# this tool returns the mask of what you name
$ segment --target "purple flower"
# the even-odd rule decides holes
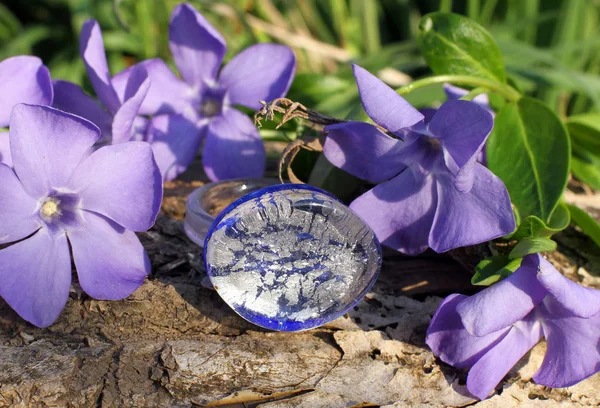
[[[160,151],[155,150],[157,161],[168,179],[173,178],[190,164],[203,141],[202,155],[205,172],[211,180],[217,180],[238,177],[255,177],[263,175],[265,164],[265,153],[264,146],[257,130],[249,118],[232,106],[239,105],[254,109],[260,108],[260,100],[271,100],[285,95],[293,78],[295,67],[295,56],[287,46],[271,44],[259,44],[248,48],[232,59],[219,73],[219,69],[226,51],[225,41],[213,26],[190,5],[186,3],[176,6],[171,17],[169,33],[170,46],[175,62],[183,81],[178,78],[161,59],[155,59],[142,62],[149,74],[151,81],[150,89],[141,107],[141,113],[147,115],[164,115],[158,129],[150,129],[149,142],[154,143],[154,137],[164,143]],[[122,95],[127,81],[132,72],[131,68],[116,76],[112,82],[118,95]],[[163,135],[171,128],[177,128],[182,118],[193,122],[193,131],[172,132],[167,136]]]
[[[11,244],[0,251],[0,296],[24,319],[40,327],[52,325],[68,300],[71,278],[70,246],[82,290],[96,299],[121,299],[132,293],[143,281],[150,270],[149,260],[134,231],[144,231],[152,226],[159,210],[162,196],[161,178],[148,143],[132,142],[92,150],[100,135],[97,127],[82,118],[48,107],[19,104],[13,108],[10,123],[10,144],[14,170],[0,163],[0,244]]]
[[[445,93],[448,100],[458,100],[463,97],[467,95],[469,91],[465,89],[449,84],[444,84],[443,89]],[[493,114],[489,101],[489,98],[487,94],[479,94],[472,99],[472,102],[476,103],[480,106],[484,108]]]
[[[458,100],[465,96],[470,92],[468,90],[449,84],[444,84],[443,88],[445,93],[448,100]],[[480,106],[485,109],[493,115],[495,115],[495,113],[492,109],[489,102],[489,98],[487,94],[481,94],[472,99],[472,101]],[[483,164],[483,165],[487,165],[486,150],[484,146],[477,157],[477,161]]]
[[[39,58],[31,56],[17,56],[6,59],[0,63],[0,128],[4,128],[9,126],[10,115],[14,105],[21,103],[48,105],[52,103],[53,97],[52,83],[49,71]],[[8,132],[4,132],[0,131],[0,162],[12,167],[12,159],[10,154],[8,138]]]
[[[133,70],[124,86],[124,92],[118,96],[113,86],[105,53],[101,30],[96,20],[88,20],[83,25],[80,37],[80,51],[92,85],[103,106],[99,105],[95,100],[86,95],[78,85],[65,81],[54,81],[55,96],[53,106],[64,111],[81,116],[91,121],[101,129],[101,136],[100,144],[116,144],[134,140],[144,140],[148,125],[148,120],[138,115],[139,108],[149,89],[150,83],[146,70],[140,66]]]
[[[373,121],[397,137],[390,136],[373,125],[357,122],[348,122],[325,127],[327,137],[324,147],[325,156],[335,165],[362,179],[379,184],[352,202],[350,207],[369,224],[383,244],[408,254],[417,254],[430,247],[439,253],[458,247],[476,244],[502,236],[514,230],[515,222],[507,191],[501,180],[475,160],[493,127],[493,119],[489,112],[474,103],[466,101],[447,101],[437,111],[427,110],[424,117],[393,90],[362,68],[354,65],[354,73],[364,109]]]
[[[537,253],[524,258],[520,268],[504,280],[470,297],[454,294],[446,298],[440,305],[433,317],[428,330],[426,342],[435,354],[443,361],[458,368],[470,368],[467,380],[467,389],[480,399],[485,399],[508,372],[543,336],[546,340],[547,352],[541,366],[533,377],[535,382],[550,387],[565,387],[570,386],[600,371],[600,291],[583,287],[567,279]]]

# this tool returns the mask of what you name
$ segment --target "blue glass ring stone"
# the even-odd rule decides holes
[[[282,331],[300,331],[320,326],[341,316],[358,303],[373,285],[380,271],[382,257],[380,244],[369,226],[339,200],[328,193],[308,185],[284,184],[263,188],[238,199],[222,211],[211,226],[204,244],[204,259],[207,273],[214,287],[226,303],[245,319],[264,328]]]

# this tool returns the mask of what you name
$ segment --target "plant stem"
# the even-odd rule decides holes
[[[440,0],[439,11],[441,12],[445,12],[447,13],[452,12],[452,0]]]
[[[518,101],[522,95],[515,89],[509,85],[500,83],[496,81],[480,78],[464,75],[439,75],[418,80],[397,89],[396,92],[401,95],[407,94],[417,89],[427,86],[443,83],[451,83],[459,85],[471,85],[471,86],[484,88],[492,92],[499,94],[509,101],[514,102]]]
[[[260,130],[259,134],[260,134],[262,141],[285,142],[290,142],[296,139],[297,135],[295,132],[291,131],[292,132],[287,132],[283,130]]]
[[[486,93],[487,91],[485,88],[481,87],[474,89],[467,94],[460,98],[462,100],[472,101],[475,97],[479,96],[478,95]]]

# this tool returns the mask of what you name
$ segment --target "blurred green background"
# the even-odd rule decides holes
[[[501,48],[509,74],[516,85],[549,104],[562,117],[583,112],[600,110],[600,42],[599,23],[600,1],[596,0],[321,0],[240,0],[218,1],[196,0],[190,2],[212,22],[228,41],[227,59],[255,42],[275,41],[294,47],[298,60],[298,73],[289,97],[325,114],[345,117],[356,106],[357,94],[349,63],[354,62],[377,74],[390,85],[397,87],[430,73],[419,54],[415,40],[417,25],[422,15],[435,10],[451,11],[465,15],[477,21],[491,31]],[[102,27],[111,70],[114,74],[142,59],[160,57],[171,63],[168,45],[168,24],[171,10],[180,1],[170,0],[4,0],[0,7],[0,59],[19,54],[39,55],[50,68],[53,78],[74,81],[91,91],[78,50],[78,36],[81,25],[88,18],[96,18]],[[409,95],[408,99],[418,106],[430,105],[443,98],[440,87],[429,87]]]

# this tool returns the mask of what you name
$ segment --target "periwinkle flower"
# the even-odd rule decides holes
[[[425,117],[389,87],[361,67],[354,66],[354,73],[364,109],[373,121],[396,137],[388,135],[375,126],[359,122],[347,122],[325,127],[327,134],[323,152],[331,163],[366,181],[379,184],[353,201],[350,207],[369,224],[383,244],[408,254],[417,254],[430,247],[440,253],[454,248],[476,244],[502,236],[514,230],[515,222],[508,193],[501,179],[475,161],[493,126],[493,118],[489,112],[472,102],[458,100],[445,102],[437,111],[428,110]]]
[[[469,94],[469,90],[456,86],[449,84],[444,84],[443,89],[448,101],[449,100],[458,100]],[[475,96],[472,100],[472,102],[476,103],[487,110],[493,114],[490,104],[488,95],[484,93]]]
[[[289,47],[273,44],[259,44],[249,47],[236,56],[219,72],[226,50],[225,41],[215,28],[189,4],[183,3],[174,8],[171,18],[169,32],[170,48],[182,80],[177,77],[161,59],[153,59],[142,62],[148,71],[151,81],[150,89],[142,104],[141,113],[145,115],[164,115],[162,125],[152,137],[156,137],[170,127],[174,117],[183,117],[192,122],[194,131],[174,132],[168,137],[162,138],[171,145],[164,145],[160,153],[155,149],[156,160],[168,179],[173,178],[191,163],[199,147],[203,143],[202,155],[205,172],[212,181],[237,177],[255,177],[263,175],[265,164],[265,150],[258,131],[251,120],[233,105],[240,105],[253,109],[260,109],[260,100],[271,100],[284,96],[292,82],[295,69],[295,56]],[[123,93],[131,70],[127,70],[113,78],[113,84],[119,95]]]
[[[0,296],[24,319],[43,328],[53,323],[67,302],[71,280],[71,250],[82,290],[96,299],[122,299],[139,287],[150,270],[149,259],[134,232],[146,230],[152,226],[159,210],[162,196],[162,181],[149,144],[141,142],[132,142],[92,149],[100,135],[98,128],[85,119],[48,107],[19,104],[13,108],[10,123],[10,144],[14,170],[0,163],[0,244],[10,244],[0,251]]]
[[[465,89],[449,84],[444,84],[443,89],[445,93],[448,100],[458,100],[467,95],[469,91]],[[493,115],[496,113],[492,110],[490,103],[489,98],[487,94],[479,94],[472,99],[472,102],[477,104],[482,107],[488,111]],[[477,157],[477,161],[485,165],[487,165],[486,151],[484,146]]]
[[[118,96],[113,86],[112,79],[108,67],[101,31],[96,20],[88,20],[83,25],[80,37],[80,52],[95,92],[103,106],[87,95],[83,91],[78,85],[65,81],[54,81],[55,96],[53,106],[66,112],[76,114],[89,120],[98,126],[101,131],[101,137],[100,144],[116,144],[136,140],[145,140],[145,136],[148,126],[148,120],[139,115],[139,108],[149,89],[150,83],[146,70],[141,65],[132,71],[125,84],[123,93]]]
[[[0,64],[0,129],[9,126],[10,116],[13,106],[19,103],[24,103],[46,105],[51,105],[53,98],[53,92],[52,83],[49,70],[42,62],[39,58],[31,56],[16,56],[3,60]],[[12,167],[12,159],[10,154],[8,138],[8,132],[0,131],[0,162]]]
[[[485,399],[508,372],[543,336],[546,340],[547,348],[545,358],[533,378],[536,383],[551,387],[565,387],[570,386],[600,371],[600,291],[583,287],[560,274],[550,263],[536,253],[524,258],[520,267],[511,275],[500,282],[470,297],[454,293],[443,300],[433,317],[427,332],[427,343],[434,353],[443,361],[458,368],[470,368],[467,380],[467,390],[480,399]]]

